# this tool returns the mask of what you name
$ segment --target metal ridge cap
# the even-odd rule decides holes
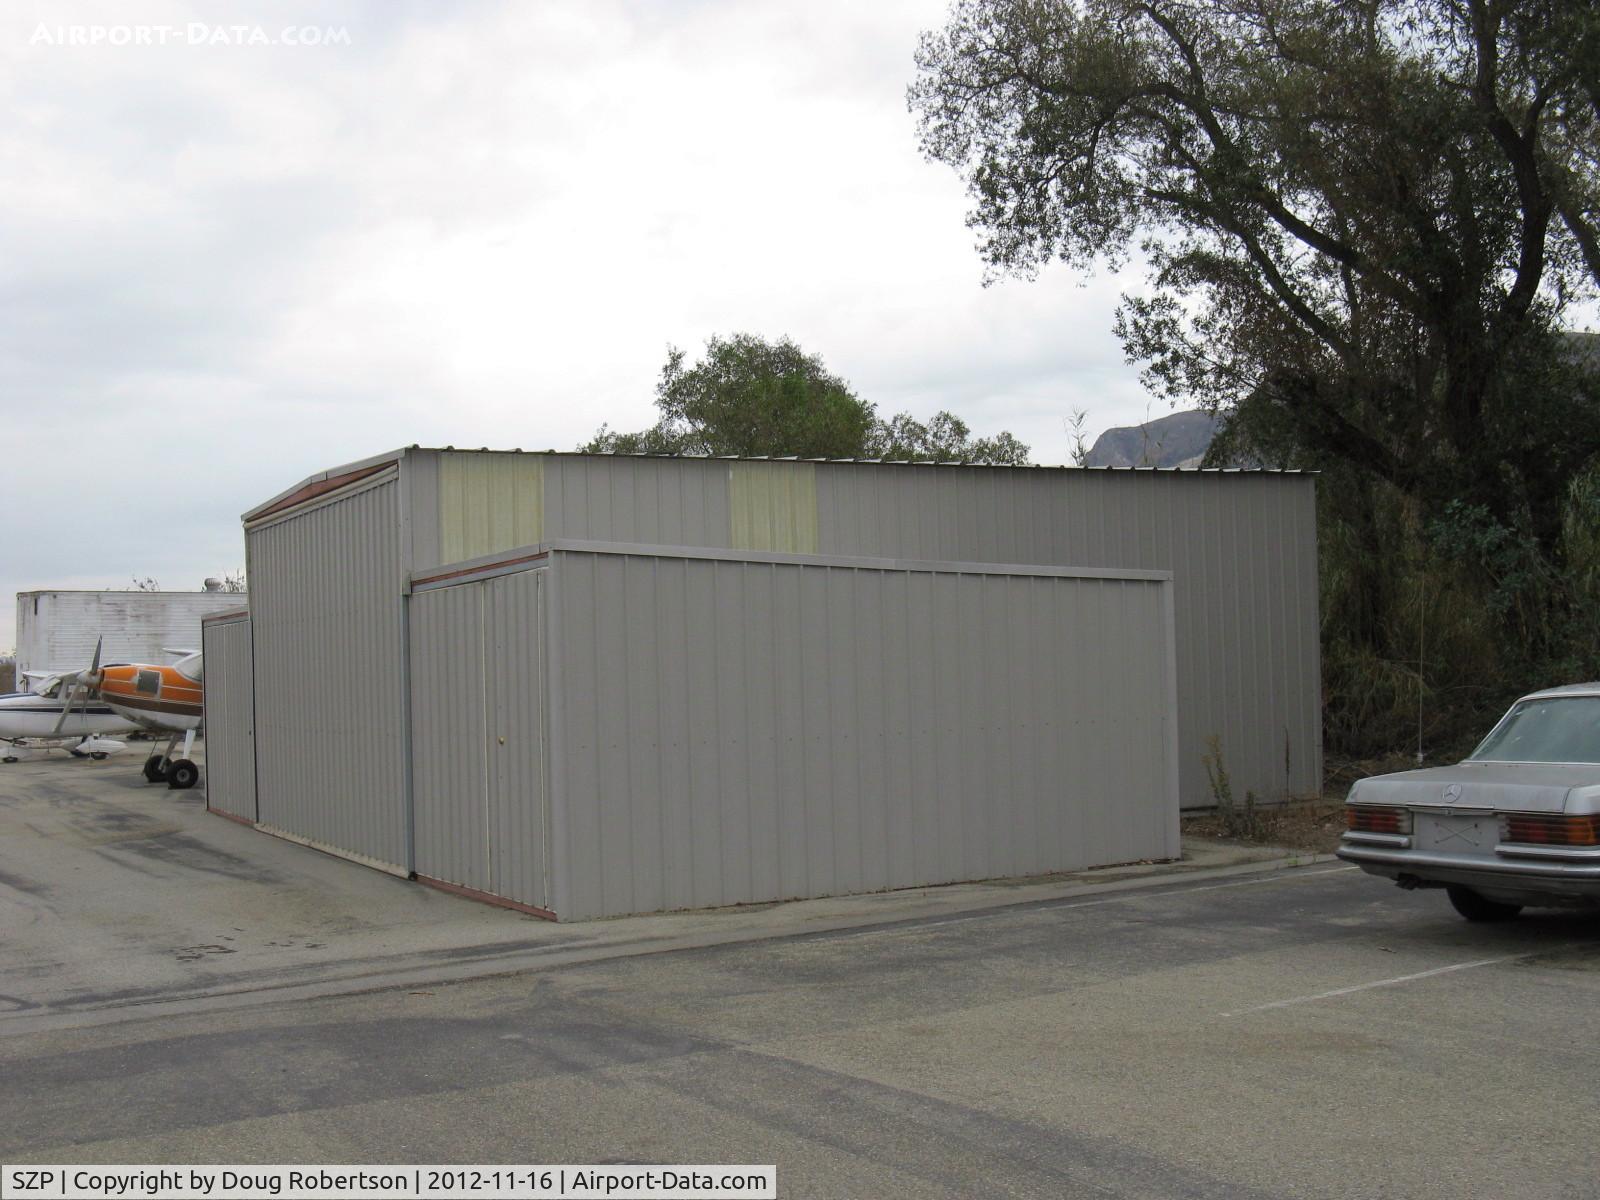
[[[1185,467],[1094,465],[1086,466],[1064,463],[1003,464],[958,460],[802,457],[797,455],[720,455],[639,451],[599,451],[513,448],[507,449],[415,445],[406,449],[430,452],[508,454],[569,458],[616,459],[643,459],[673,461],[718,462],[805,463],[846,466],[930,466],[1023,471],[1056,471],[1143,472],[1167,475],[1228,474],[1318,476],[1322,471],[1314,468],[1235,467]]]

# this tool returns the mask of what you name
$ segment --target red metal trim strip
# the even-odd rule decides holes
[[[557,920],[556,914],[552,911],[508,899],[478,890],[418,874],[414,878],[420,883],[444,892],[493,906],[510,909],[553,921]]]
[[[211,807],[208,802],[206,811],[212,814],[243,825],[253,829],[256,823],[250,819]]]
[[[265,510],[255,514],[250,518],[251,524],[375,474],[392,466],[393,462],[385,462],[306,485]]]
[[[413,586],[436,582],[447,579],[476,574],[526,562],[537,561],[548,557],[548,551],[542,551],[537,553],[470,567],[414,579]]]

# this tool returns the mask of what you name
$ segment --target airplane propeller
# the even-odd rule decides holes
[[[80,700],[86,700],[89,691],[99,686],[101,681],[100,664],[103,642],[103,634],[97,641],[91,665],[87,671],[77,673],[68,697],[63,706],[61,714],[52,732],[52,736],[59,736],[74,708],[79,705]]]

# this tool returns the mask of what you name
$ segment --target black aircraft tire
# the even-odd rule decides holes
[[[157,783],[166,781],[166,772],[162,766],[162,755],[152,755],[146,759],[143,768],[143,773],[147,781]]]
[[[195,786],[199,778],[199,769],[191,760],[181,759],[173,762],[170,766],[167,773],[167,780],[169,788],[173,790],[186,790]]]

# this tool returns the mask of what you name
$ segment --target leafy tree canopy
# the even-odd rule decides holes
[[[1564,310],[1595,295],[1600,275],[1600,4],[1547,0],[959,0],[945,29],[923,36],[909,97],[927,154],[960,170],[969,184],[981,250],[993,272],[1029,274],[1055,258],[1080,269],[1140,252],[1149,265],[1149,287],[1123,299],[1117,329],[1156,390],[1226,410],[1249,398],[1251,418],[1304,461],[1349,463],[1440,510],[1454,498],[1482,505],[1502,520],[1525,519],[1550,542],[1558,535],[1562,482],[1600,450],[1600,405],[1583,401],[1574,359],[1555,340]]]
[[[924,424],[904,412],[884,421],[876,421],[864,451],[866,457],[897,461],[957,462],[1025,465],[1028,461],[1029,447],[1004,430],[993,438],[974,438],[965,422],[946,411],[940,411]]]
[[[633,434],[602,428],[581,450],[593,452],[761,456],[796,456],[804,458],[907,458],[1011,464],[1027,463],[1028,448],[1005,431],[993,438],[973,438],[965,422],[943,411],[924,424],[903,413],[885,421],[877,417],[875,407],[858,397],[847,382],[828,371],[819,357],[807,354],[786,337],[772,343],[748,333],[709,338],[702,361],[688,366],[684,351],[671,347],[656,388],[657,424]]]

